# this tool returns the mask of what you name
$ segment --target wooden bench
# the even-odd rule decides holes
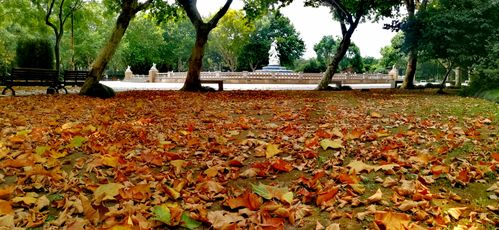
[[[65,71],[64,73],[64,77],[63,81],[58,87],[58,89],[63,89],[67,95],[67,89],[64,87],[69,86],[82,86],[84,83],[86,79],[88,72],[89,71]]]
[[[392,80],[391,83],[391,88],[397,88],[398,83],[399,84],[402,84],[403,82],[403,80]]]
[[[13,96],[15,96],[15,90],[12,88],[15,86],[48,86],[47,93],[52,93],[56,92],[60,83],[58,76],[58,72],[55,70],[46,69],[26,68],[13,68],[10,75],[3,78],[2,84],[6,86],[2,91],[2,95],[5,95],[8,89],[11,90]]]
[[[218,84],[218,91],[223,91],[223,80],[200,80],[201,83],[214,83]]]
[[[333,80],[329,83],[331,84],[335,84],[339,90],[340,88],[341,90],[342,85],[342,81],[334,80]]]

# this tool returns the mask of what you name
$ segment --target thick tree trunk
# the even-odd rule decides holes
[[[103,73],[107,65],[113,56],[118,47],[121,40],[124,35],[129,24],[137,12],[137,9],[133,8],[130,3],[129,5],[124,5],[118,17],[115,27],[114,27],[110,38],[106,44],[101,50],[95,61],[94,61],[88,74],[85,82],[80,91],[80,95],[86,95],[90,88],[96,85],[102,78]]]
[[[320,90],[327,90],[330,83],[332,79],[338,68],[339,64],[345,55],[351,43],[351,37],[354,31],[357,24],[355,24],[351,26],[351,27],[345,34],[336,51],[336,53],[333,57],[330,64],[328,66],[319,84],[317,89]]]
[[[408,55],[408,59],[405,76],[402,84],[401,88],[408,89],[413,89],[414,87],[414,80],[416,71],[417,63],[417,51],[415,50],[411,50]]]
[[[181,90],[186,91],[202,91],[203,89],[201,86],[200,78],[200,74],[202,67],[202,62],[204,55],[205,47],[208,39],[208,35],[210,31],[208,28],[200,28],[196,30],[196,41],[194,46],[192,50],[191,56],[189,60],[189,67],[186,79],[183,86]]]

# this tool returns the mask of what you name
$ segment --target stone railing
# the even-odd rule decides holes
[[[322,73],[298,73],[276,72],[201,72],[201,79],[210,80],[223,80],[227,83],[240,84],[317,84],[322,79],[323,75]],[[386,74],[350,74],[338,73],[333,76],[333,80],[340,80],[347,84],[372,83],[389,83],[391,80],[390,76]],[[187,72],[169,72],[165,73],[154,73],[154,76],[148,75],[132,75],[132,77],[126,80],[137,82],[160,82],[183,83],[187,75]]]

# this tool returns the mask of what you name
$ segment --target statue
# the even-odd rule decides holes
[[[278,66],[280,65],[280,61],[279,56],[280,56],[279,52],[277,48],[277,42],[278,41],[274,40],[271,45],[270,49],[268,53],[269,53],[269,65],[274,65]]]

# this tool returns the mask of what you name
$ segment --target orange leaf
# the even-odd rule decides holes
[[[288,172],[292,170],[293,168],[293,166],[287,162],[281,159],[277,159],[279,160],[274,161],[271,165],[273,168],[279,171]]]
[[[468,183],[470,180],[469,174],[467,169],[462,169],[459,173],[457,177],[455,178],[463,182]]]
[[[258,210],[259,208],[262,204],[262,198],[255,194],[245,191],[243,194],[236,198],[231,198],[227,200],[227,203],[231,209],[239,208],[240,207],[244,207],[254,211]]]
[[[12,194],[15,189],[15,186],[7,186],[9,187],[1,188],[0,189],[0,199],[2,198],[6,198]]]
[[[495,161],[499,161],[499,153],[492,153],[491,156]]]
[[[332,199],[337,194],[338,190],[337,186],[329,189],[318,193],[316,203],[318,205],[320,205]]]
[[[434,173],[432,174],[438,177],[439,175],[443,173],[447,173],[449,172],[449,168],[447,166],[443,165],[436,165],[431,168],[431,172]]]
[[[11,204],[11,202],[3,200],[0,200],[0,215],[4,215],[13,214],[13,210]]]
[[[339,178],[340,182],[344,184],[355,184],[359,182],[360,180],[356,175],[340,174],[338,178]]]
[[[403,213],[387,212],[380,211],[375,213],[375,221],[378,226],[382,229],[391,230],[404,230],[409,229],[410,216],[406,214]]]

